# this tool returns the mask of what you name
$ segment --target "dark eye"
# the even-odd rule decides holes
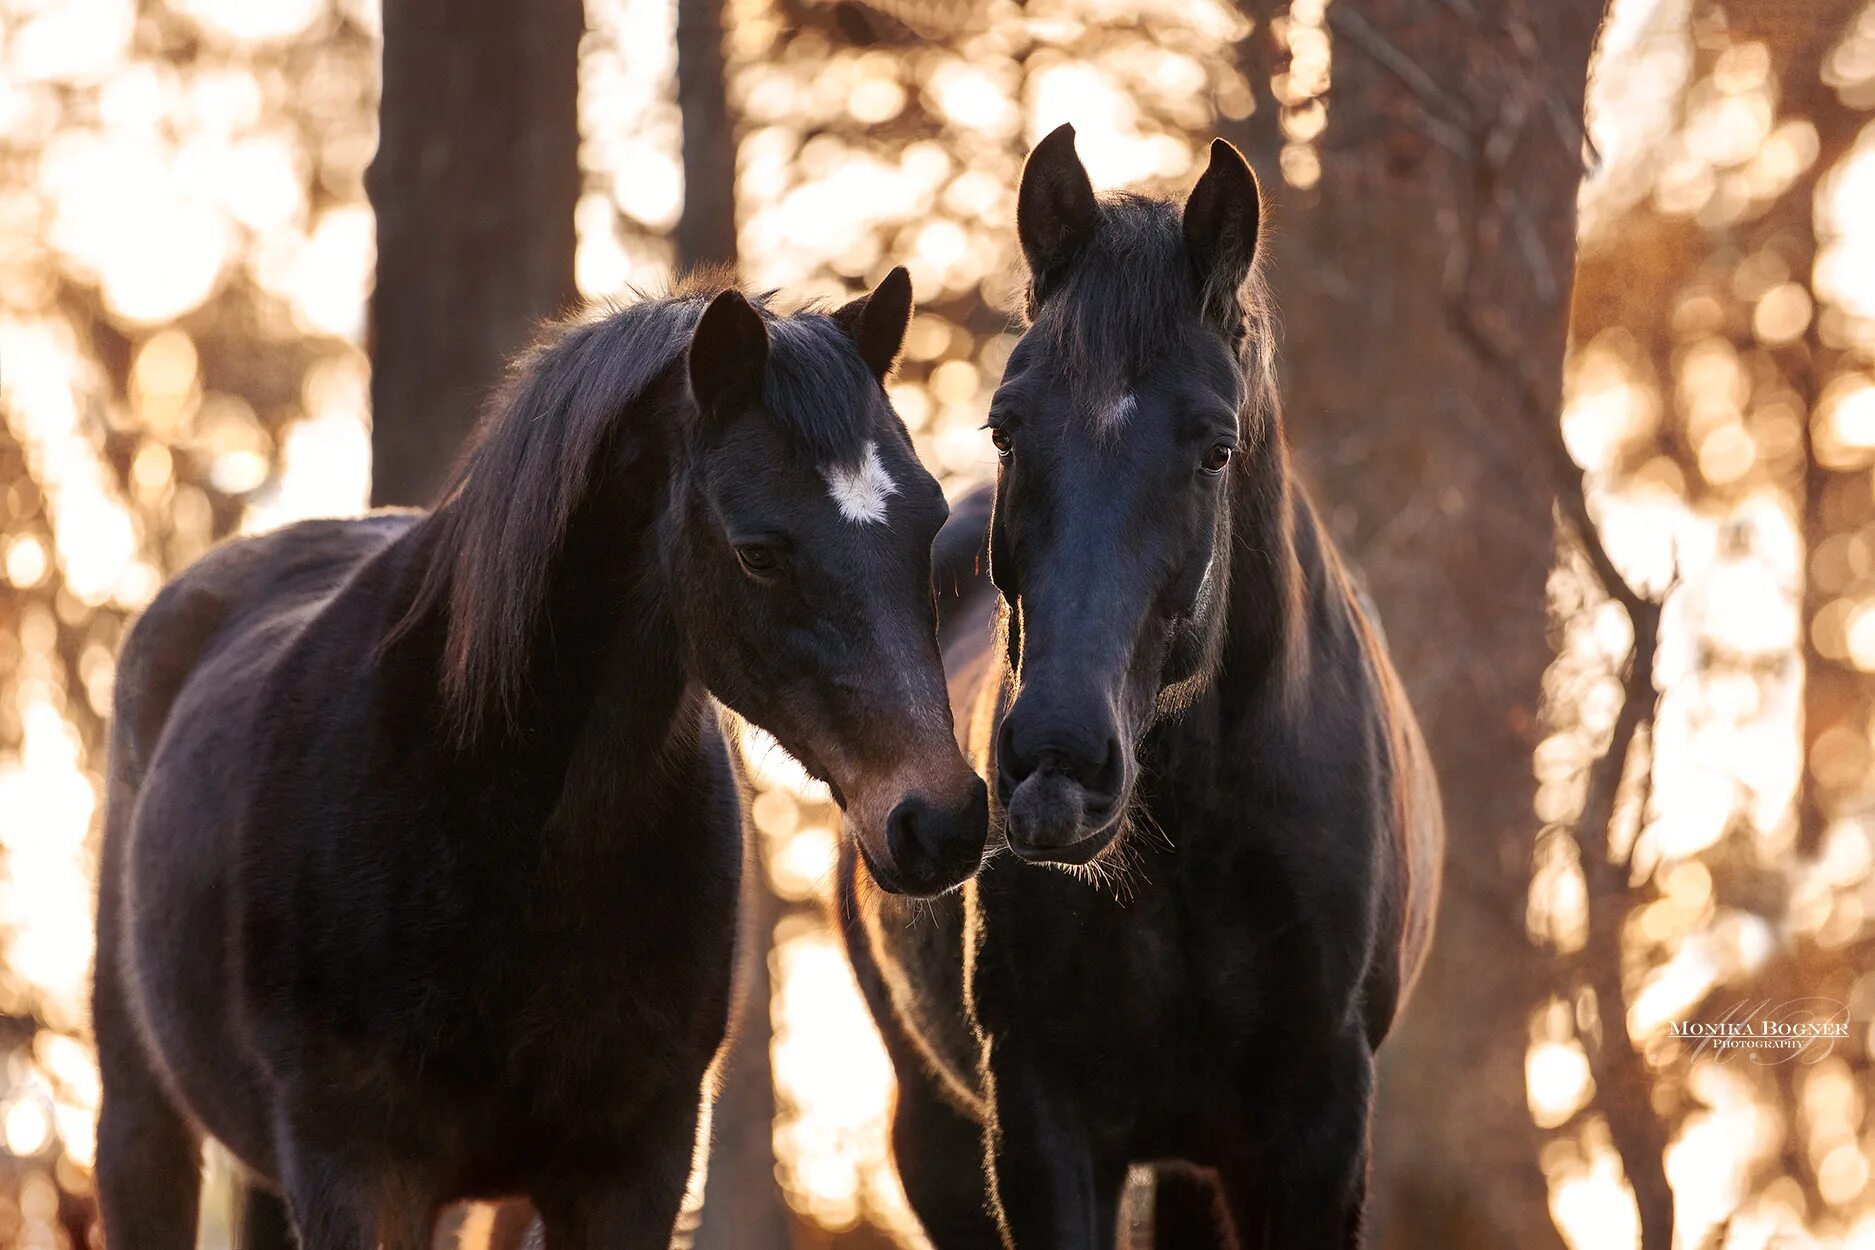
[[[1220,442],[1209,448],[1201,462],[1202,471],[1210,475],[1218,475],[1228,465],[1234,453],[1234,446],[1228,443]]]
[[[735,551],[738,562],[745,573],[759,580],[769,580],[779,571],[781,564],[780,555],[775,546],[769,543],[751,542],[736,545]]]
[[[991,440],[1000,458],[1007,460],[1012,450],[1012,440],[1007,430],[999,427],[991,427]]]

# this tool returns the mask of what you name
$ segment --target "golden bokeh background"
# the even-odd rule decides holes
[[[1606,957],[1667,1178],[1683,1247],[1875,1247],[1875,718],[1875,3],[1830,30],[1744,36],[1702,0],[1614,0],[1591,73],[1576,299],[1561,427],[1607,555],[1641,598],[1659,601],[1656,713],[1638,728],[1621,724],[1635,623],[1572,544],[1560,544],[1550,582],[1556,656],[1545,682],[1529,850],[1528,935],[1563,968]],[[85,1024],[99,774],[117,640],[163,580],[224,536],[364,508],[370,492],[369,364],[365,338],[375,233],[362,179],[375,147],[380,16],[374,0],[0,0],[0,1109],[0,1246],[69,1247],[92,1237],[89,1175],[98,1087]],[[724,22],[743,274],[800,298],[846,295],[900,261],[910,267],[920,306],[892,397],[926,462],[954,492],[991,472],[982,415],[1014,336],[1014,187],[1028,145],[1067,120],[1096,186],[1187,187],[1212,134],[1274,104],[1281,141],[1264,176],[1277,203],[1309,196],[1322,174],[1317,142],[1336,119],[1334,69],[1356,0],[1237,6],[1217,0],[956,0],[884,5],[916,38],[858,47],[786,0],[728,0]],[[792,763],[752,734],[744,748],[762,790],[753,812],[773,902],[768,1021],[776,1173],[803,1246],[915,1240],[886,1151],[893,1078],[823,911],[836,845],[835,813]],[[586,298],[621,297],[667,278],[684,197],[673,0],[589,0],[581,59],[577,284]],[[1620,1118],[1590,1056],[1605,1026],[1588,976],[1531,1012],[1525,1077],[1554,1224],[1576,1250],[1621,1250],[1641,1243]],[[1669,1027],[1730,1004],[1808,997],[1838,1004],[1852,1021],[1850,1041],[1787,1064],[1688,1048]],[[1608,744],[1640,741],[1599,839],[1578,836]],[[1264,82],[1239,50],[1254,36],[1282,51]],[[227,1223],[211,1211],[204,1238],[225,1244]]]

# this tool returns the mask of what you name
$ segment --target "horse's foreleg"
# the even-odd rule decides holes
[[[999,1235],[990,1204],[982,1128],[944,1098],[918,1058],[911,1057],[897,1068],[900,1077],[892,1130],[893,1156],[910,1205],[935,1250],[980,1250],[996,1245]]]
[[[573,1181],[558,1177],[551,1187],[538,1190],[533,1196],[543,1224],[546,1250],[668,1250],[689,1180],[699,1121],[700,1099],[692,1097],[646,1118],[630,1146],[613,1165]],[[692,1082],[686,1088],[697,1090],[700,1084]]]
[[[249,1184],[241,1193],[240,1233],[233,1250],[295,1250],[296,1244],[285,1200],[276,1194]]]
[[[1127,1171],[1125,1161],[1098,1160],[1070,1109],[1021,1067],[998,1063],[995,1078],[995,1123],[989,1138],[996,1206],[1001,1215],[1005,1250],[1113,1250],[1120,1201]]]
[[[288,1207],[302,1250],[423,1250],[428,1250],[438,1204],[419,1183],[389,1167],[361,1163],[344,1155],[323,1153],[302,1140],[287,1140],[280,1145]]]
[[[1151,1250],[1261,1250],[1260,1244],[1254,1241],[1236,1245],[1225,1235],[1226,1217],[1218,1184],[1209,1176],[1190,1168],[1161,1167],[1153,1175],[1152,1231]]]
[[[1373,1059],[1364,1038],[1355,1035],[1336,1043],[1323,1069],[1306,1085],[1312,1096],[1287,1109],[1285,1135],[1269,1143],[1267,1175],[1267,1205],[1252,1210],[1265,1214],[1266,1241],[1260,1244],[1297,1250],[1357,1250],[1362,1241],[1368,1162],[1368,1129],[1373,1087]],[[1234,1209],[1263,1187],[1241,1183],[1231,1186],[1234,1221],[1243,1226],[1252,1214]],[[1240,1236],[1250,1247],[1259,1244],[1250,1233]]]

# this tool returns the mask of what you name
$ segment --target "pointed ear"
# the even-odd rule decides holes
[[[1200,291],[1235,294],[1249,275],[1257,252],[1261,213],[1260,190],[1256,176],[1240,151],[1222,138],[1213,140],[1208,167],[1192,191],[1183,210],[1183,234]]]
[[[734,405],[760,396],[768,352],[768,333],[760,315],[739,291],[732,288],[719,293],[706,308],[695,329],[688,352],[688,369],[693,397],[706,420]]]
[[[1032,276],[1031,297],[1038,305],[1064,265],[1071,261],[1098,225],[1098,208],[1090,180],[1075,150],[1073,126],[1065,123],[1041,140],[1027,158],[1020,183],[1017,213],[1018,236]]]
[[[876,378],[883,382],[897,362],[913,310],[912,286],[908,271],[901,265],[892,269],[873,291],[835,310],[831,315],[857,343],[861,355]]]

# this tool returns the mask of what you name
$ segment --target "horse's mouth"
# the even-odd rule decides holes
[[[1063,772],[1046,768],[1023,780],[1010,796],[1003,813],[1004,836],[1011,850],[1025,862],[1079,865],[1093,861],[1115,838],[1122,827],[1125,804],[1120,795],[1091,792]]]
[[[1028,863],[1067,866],[1085,865],[1095,860],[1114,843],[1120,833],[1123,821],[1116,815],[1097,828],[1066,844],[1035,845],[1023,842],[1013,837],[1006,838],[1010,849],[1019,858]]]
[[[1023,820],[1011,820],[1005,811],[1003,824],[1005,839],[1012,853],[1027,863],[1075,866],[1088,864],[1104,853],[1118,838],[1125,824],[1123,802],[1107,801],[1081,807],[1073,821],[1049,821],[1025,829]]]

